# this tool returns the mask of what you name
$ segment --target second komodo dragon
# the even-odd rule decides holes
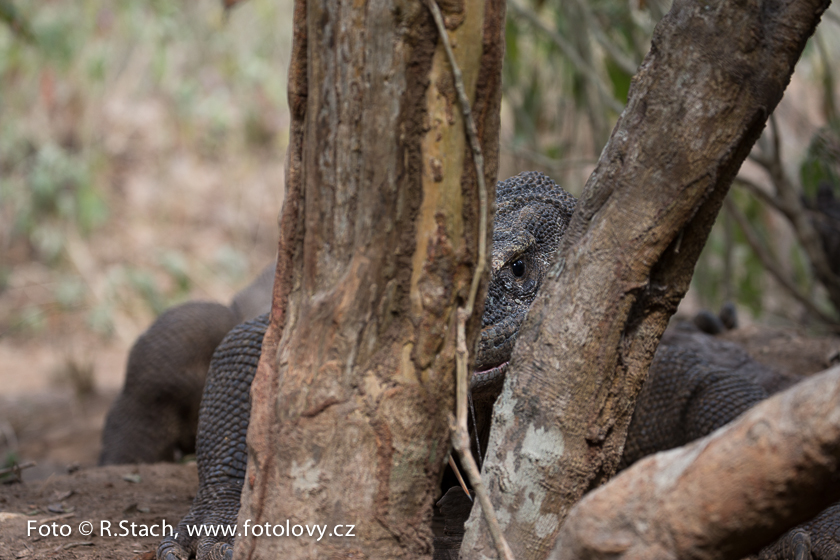
[[[476,371],[471,385],[480,444],[485,450],[491,406],[501,387],[517,332],[546,275],[550,262],[575,208],[576,200],[543,174],[528,171],[498,184],[491,273],[484,310],[483,326],[476,359]],[[166,537],[156,553],[161,560],[187,559],[195,555],[201,560],[230,558],[233,536],[190,536],[187,525],[235,525],[246,466],[246,434],[250,411],[249,390],[255,371],[268,318],[264,316],[235,327],[220,345],[212,359],[201,407],[197,439],[199,489],[189,513],[180,523],[176,537]],[[647,454],[684,444],[725,424],[768,395],[762,385],[775,388],[787,384],[773,378],[772,372],[745,358],[736,369],[718,367],[713,360],[686,349],[662,344],[657,352],[629,429],[623,463],[628,464]],[[840,550],[833,535],[840,512],[835,505],[810,524],[803,525],[761,552],[762,558],[831,558]],[[436,535],[436,558],[450,558],[452,541]],[[796,551],[791,544],[802,545]]]
[[[138,338],[130,351],[123,388],[108,412],[102,434],[102,451],[99,458],[99,465],[172,461],[183,455],[194,453],[200,403],[211,358],[216,348],[228,332],[236,325],[266,313],[270,308],[275,265],[268,266],[247,286],[235,295],[229,306],[207,301],[187,302],[167,310]]]

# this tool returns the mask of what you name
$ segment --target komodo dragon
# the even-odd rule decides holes
[[[268,311],[270,307],[275,265],[265,268],[256,279],[234,296],[230,306],[205,301],[185,303],[166,310],[136,341],[129,354],[123,390],[109,410],[103,431],[99,464],[144,463],[174,460],[178,454],[194,453],[199,406],[212,353],[227,333],[237,324],[254,318]]]
[[[575,199],[541,173],[528,172],[499,183],[493,242],[493,267],[484,309],[483,324],[471,388],[476,407],[477,431],[486,439],[489,407],[501,387],[517,332],[545,276],[551,258],[575,208]],[[200,412],[197,445],[199,488],[191,509],[178,527],[177,536],[166,536],[156,554],[160,560],[188,559],[194,554],[201,560],[231,558],[233,537],[190,537],[187,525],[235,525],[246,466],[246,434],[250,410],[249,390],[260,354],[260,348],[268,319],[265,315],[234,328],[220,344],[212,360]],[[623,462],[627,464],[646,454],[686,443],[723,425],[768,395],[759,382],[773,388],[784,386],[789,380],[772,379],[777,376],[747,359],[735,360],[735,369],[726,369],[689,350],[663,345],[658,350],[630,426]],[[840,513],[831,508],[809,525],[791,532],[761,553],[763,558],[810,559],[808,548],[793,549],[793,545],[812,543],[811,551],[819,558],[834,558],[839,549],[834,534]],[[450,558],[445,536],[435,536],[436,558]],[[456,517],[445,520],[446,527],[463,522]],[[443,501],[459,492],[449,491]]]

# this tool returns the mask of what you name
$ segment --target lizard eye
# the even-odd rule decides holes
[[[524,262],[520,258],[511,264],[511,268],[513,275],[519,278],[525,274],[526,267]]]

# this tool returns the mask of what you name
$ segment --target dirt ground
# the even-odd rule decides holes
[[[0,559],[81,559],[152,560],[161,537],[149,535],[143,536],[144,528],[157,534],[165,524],[176,528],[182,516],[188,511],[198,484],[195,463],[181,465],[169,464],[103,467],[83,469],[69,475],[51,476],[43,481],[5,485],[0,493]],[[92,534],[84,534],[85,521],[92,522]],[[112,536],[101,530],[110,528]]]

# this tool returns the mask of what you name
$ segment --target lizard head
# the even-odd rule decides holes
[[[517,333],[546,275],[554,255],[575,209],[576,199],[543,174],[538,172],[525,172],[497,184],[496,191],[497,208],[494,221],[491,275],[484,307],[483,325],[476,356],[475,372],[472,381],[473,393],[488,385],[497,386],[503,377],[512,352]]]

